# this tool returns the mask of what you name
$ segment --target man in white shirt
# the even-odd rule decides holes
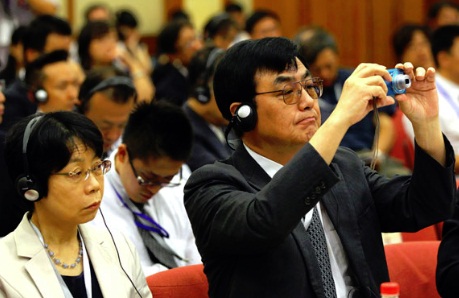
[[[105,176],[105,187],[101,210],[108,228],[124,233],[135,244],[140,256],[141,262],[145,275],[150,275],[154,273],[178,266],[200,263],[201,259],[195,244],[195,239],[183,204],[184,170],[184,162],[190,154],[192,142],[192,130],[188,119],[180,108],[166,102],[140,103],[130,116],[122,137],[122,142],[110,157],[114,168],[111,175]],[[98,215],[94,224],[103,225],[103,218]]]
[[[447,137],[456,153],[456,161],[459,157],[459,25],[449,25],[441,27],[432,33],[432,49],[436,67],[436,74],[435,78],[439,101],[439,113],[440,125],[443,132]],[[410,136],[412,141],[414,141],[414,133],[411,124],[405,115],[403,121],[405,129]],[[459,163],[456,163],[455,168],[456,175],[459,173]]]

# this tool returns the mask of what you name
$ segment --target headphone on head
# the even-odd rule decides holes
[[[102,91],[111,87],[121,86],[130,89],[136,97],[136,89],[132,80],[130,77],[122,76],[113,76],[103,80],[97,84],[93,87],[85,94],[81,88],[80,91],[80,100],[81,102],[78,108],[79,111],[83,112],[88,104],[91,97],[97,92]]]
[[[45,103],[48,99],[48,95],[47,91],[40,87],[35,91],[34,91],[33,95],[36,102],[41,103]]]
[[[201,83],[197,86],[194,91],[194,96],[200,103],[205,104],[209,102],[211,98],[209,85],[209,81],[216,59],[225,51],[219,48],[215,48],[209,53],[206,64],[206,68],[197,81]]]
[[[238,106],[231,120],[232,126],[236,129],[242,132],[247,132],[252,130],[255,128],[257,121],[257,115],[256,110],[253,103],[245,102]]]
[[[28,161],[27,154],[27,147],[29,139],[34,127],[37,123],[43,116],[41,115],[31,119],[28,123],[25,129],[23,138],[22,147],[22,151],[24,170],[24,174],[19,176],[16,181],[16,187],[19,194],[27,200],[33,202],[37,201],[41,198],[40,189],[39,185],[34,180],[32,176],[29,171]]]

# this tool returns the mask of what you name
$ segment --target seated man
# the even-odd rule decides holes
[[[194,138],[192,151],[187,163],[191,170],[193,171],[203,165],[211,163],[219,159],[227,158],[230,154],[230,147],[227,145],[223,131],[228,122],[222,115],[217,106],[214,95],[212,84],[213,76],[216,67],[219,61],[224,54],[224,51],[215,46],[211,46],[198,51],[189,65],[190,95],[183,108],[193,126]]]
[[[148,104],[143,102],[139,104],[130,116],[122,137],[122,142],[110,157],[114,170],[105,176],[105,186],[101,209],[107,225],[111,229],[115,229],[125,234],[135,245],[139,253],[145,275],[149,275],[166,269],[200,262],[200,256],[195,245],[195,241],[183,202],[183,189],[185,180],[183,176],[183,165],[190,153],[192,142],[192,130],[188,119],[180,108],[167,102],[153,102]],[[96,219],[95,224],[102,224],[100,217]]]
[[[73,62],[68,59],[68,52],[64,50],[58,50],[45,54],[28,64],[26,68],[25,81],[28,91],[29,101],[35,104],[38,112],[70,111],[74,111],[79,104],[78,95],[80,84],[79,74]]]
[[[185,187],[185,205],[204,265],[204,272],[209,280],[209,297],[379,297],[379,285],[389,279],[381,233],[391,231],[416,231],[447,218],[451,215],[455,192],[454,153],[449,143],[440,130],[434,69],[413,68],[412,63],[398,64],[413,81],[408,93],[395,96],[402,110],[412,122],[416,133],[416,166],[412,176],[400,176],[391,180],[366,167],[353,151],[339,145],[347,130],[371,111],[375,100],[378,107],[394,104],[394,99],[388,96],[385,81],[392,79],[385,66],[374,64],[362,64],[357,67],[344,86],[337,106],[327,121],[322,124],[318,101],[322,91],[322,81],[312,77],[294,43],[284,38],[266,38],[239,42],[230,48],[220,62],[214,76],[214,92],[220,110],[242,140],[230,158],[198,169],[192,173]]]
[[[72,30],[70,25],[65,19],[50,15],[42,15],[35,18],[26,28],[22,36],[23,52],[23,64],[26,66],[42,55],[57,50],[62,50],[69,51],[71,46],[72,34]],[[18,78],[10,84],[4,92],[6,98],[4,120],[0,127],[5,131],[20,119],[36,112],[36,104],[28,100],[28,91],[26,86],[20,73]]]
[[[136,90],[131,78],[124,75],[114,67],[103,67],[96,68],[88,72],[87,76],[80,89],[79,98],[81,102],[79,107],[79,111],[93,121],[102,133],[104,144],[104,153],[108,155],[117,148],[121,136],[130,114],[137,100]]]

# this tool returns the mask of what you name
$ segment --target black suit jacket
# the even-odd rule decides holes
[[[0,130],[6,131],[13,125],[18,121],[23,118],[32,114],[36,113],[37,109],[37,104],[29,99],[28,95],[28,91],[26,86],[24,82],[18,78],[9,86],[7,88],[4,93],[5,97],[5,112],[3,116],[3,121],[0,125]]]
[[[16,228],[22,219],[25,212],[32,210],[33,206],[32,202],[27,201],[19,195],[13,182],[11,179],[7,170],[6,161],[4,153],[4,146],[5,136],[4,132],[0,130],[0,237],[4,237]]]
[[[456,198],[457,200],[454,213],[452,218],[444,222],[442,240],[439,247],[437,267],[436,280],[437,289],[442,298],[455,298],[459,297],[459,221],[459,191]]]
[[[454,152],[445,137],[447,149],[447,167],[442,166],[416,146],[416,163],[413,175],[394,178],[390,180],[364,166],[361,160],[349,149],[340,148],[329,167],[309,143],[271,179],[241,145],[227,161],[204,166],[193,173],[185,186],[185,204],[203,261],[209,282],[209,293],[211,297],[324,297],[320,274],[301,219],[320,200],[327,212],[342,243],[357,292],[354,297],[379,297],[379,284],[389,279],[381,236],[381,232],[415,231],[450,217],[455,191]]]
[[[224,143],[222,143],[211,129],[206,121],[192,110],[185,104],[183,108],[191,123],[194,137],[192,150],[189,160],[188,158],[187,164],[190,168],[193,171],[206,164],[212,163],[218,160],[224,159],[229,157],[231,153],[230,148]]]

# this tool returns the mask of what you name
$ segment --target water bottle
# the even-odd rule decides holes
[[[399,298],[400,292],[400,287],[398,283],[394,282],[385,282],[381,284],[380,287],[381,298]]]

